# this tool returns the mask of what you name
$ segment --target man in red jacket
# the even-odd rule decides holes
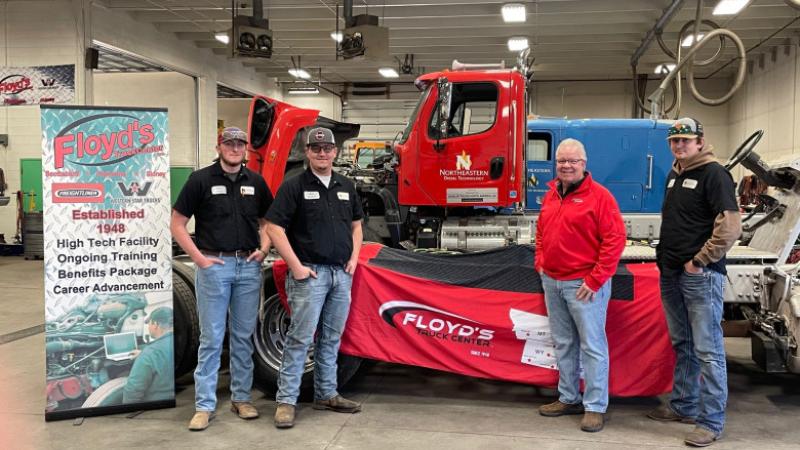
[[[606,313],[611,291],[611,280],[625,245],[626,231],[617,203],[608,190],[593,180],[586,170],[587,157],[583,144],[576,139],[564,139],[556,150],[557,178],[549,183],[550,189],[545,196],[537,224],[535,267],[542,280],[551,331],[554,340],[559,371],[559,400],[538,408],[541,415],[551,417],[573,414],[584,414],[581,424],[582,431],[593,432],[602,430],[608,402],[608,382],[609,364],[608,345],[605,331]],[[585,380],[585,392],[581,397],[580,378]]]

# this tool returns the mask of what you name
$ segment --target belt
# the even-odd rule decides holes
[[[208,256],[224,257],[244,257],[248,256],[256,250],[254,249],[245,250],[225,251],[215,251],[203,249],[198,249],[201,253]]]

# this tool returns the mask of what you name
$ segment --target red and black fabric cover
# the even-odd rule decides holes
[[[377,244],[366,244],[361,251],[360,262],[353,281],[351,309],[340,351],[347,354],[384,361],[437,369],[472,376],[555,387],[558,379],[547,320],[541,282],[534,268],[534,249],[529,246],[510,246],[484,252],[445,256],[387,248]],[[650,396],[668,392],[671,388],[675,357],[671,347],[660,299],[657,268],[651,263],[621,264],[612,280],[612,297],[609,305],[606,325],[610,354],[610,394],[616,396]],[[285,305],[285,264],[280,260],[274,267],[276,284]]]

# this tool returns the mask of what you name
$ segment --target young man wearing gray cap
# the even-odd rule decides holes
[[[720,437],[724,426],[727,397],[727,371],[722,329],[723,289],[726,273],[725,256],[741,233],[741,221],[735,194],[735,186],[731,174],[716,161],[710,145],[706,145],[702,126],[696,119],[684,118],[675,122],[668,130],[669,146],[675,160],[667,178],[666,191],[662,209],[662,222],[657,253],[662,301],[673,347],[677,358],[670,401],[647,414],[652,420],[675,421],[697,425],[684,439],[687,445],[699,447],[710,445]]]
[[[278,405],[275,415],[275,426],[281,429],[294,426],[295,409],[309,347],[317,336],[314,351],[314,409],[325,409],[346,413],[357,413],[361,408],[358,403],[343,398],[337,391],[337,358],[341,337],[349,311],[351,284],[362,241],[361,221],[363,214],[361,203],[352,181],[333,171],[332,164],[337,154],[333,133],[324,127],[309,130],[305,153],[310,165],[305,172],[285,181],[279,189],[274,202],[267,215],[269,235],[276,249],[287,263],[289,270],[286,279],[286,289],[291,312],[291,321],[284,348],[276,398]]]
[[[135,403],[171,399],[174,395],[174,373],[173,354],[174,350],[173,317],[172,309],[167,307],[160,307],[153,310],[146,319],[149,335],[153,340],[148,344],[136,356],[123,391],[123,403]]]
[[[261,282],[261,264],[271,244],[265,229],[265,216],[274,198],[262,176],[244,167],[248,136],[240,128],[228,127],[221,134],[214,164],[192,173],[180,193],[173,210],[171,226],[172,234],[177,242],[196,264],[195,284],[201,332],[197,366],[195,370],[195,413],[189,425],[189,430],[198,431],[207,428],[216,410],[216,391],[221,350],[228,319],[230,323],[229,338],[232,410],[242,419],[258,418],[258,412],[251,402],[251,390],[253,378],[252,341],[258,310]],[[185,225],[194,214],[195,220],[195,241],[190,236]]]

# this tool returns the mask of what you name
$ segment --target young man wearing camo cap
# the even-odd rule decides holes
[[[308,160],[308,170],[285,181],[279,189],[274,202],[267,215],[268,233],[276,249],[287,263],[289,270],[286,279],[286,289],[291,312],[291,322],[287,336],[279,376],[275,425],[279,428],[289,428],[294,425],[295,411],[309,346],[317,338],[314,348],[314,409],[324,409],[346,413],[358,413],[362,407],[357,403],[344,398],[337,391],[337,359],[340,342],[349,311],[352,278],[356,268],[362,241],[361,221],[363,214],[361,203],[352,181],[332,170],[332,165],[338,151],[331,130],[319,127],[308,131],[305,155]]]
[[[726,359],[721,325],[723,304],[723,289],[726,273],[725,255],[741,234],[741,221],[732,176],[715,158],[710,145],[706,143],[702,125],[693,118],[681,118],[668,129],[669,147],[675,159],[667,180],[662,212],[662,222],[657,253],[662,301],[673,347],[677,356],[673,387],[669,402],[647,414],[652,420],[675,421],[697,425],[684,439],[687,445],[699,447],[710,445],[720,437],[724,426],[727,395]]]

